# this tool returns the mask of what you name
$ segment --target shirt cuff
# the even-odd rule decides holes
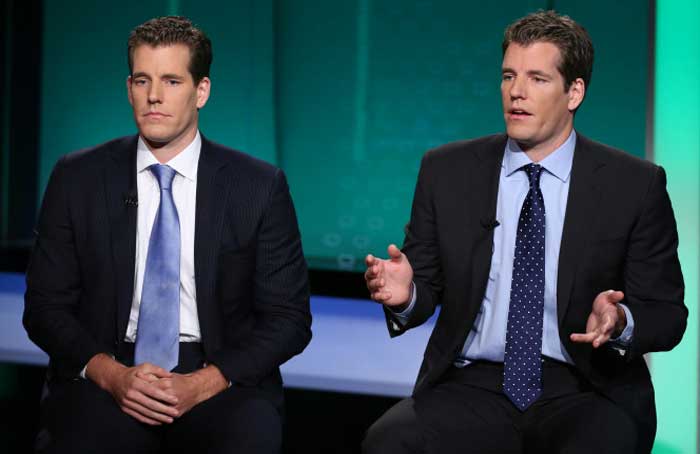
[[[622,303],[618,303],[625,313],[626,319],[626,326],[620,336],[616,338],[610,338],[609,341],[615,344],[614,346],[625,348],[630,346],[633,340],[634,320],[632,315],[628,307]]]
[[[86,373],[87,363],[81,370],[79,374],[79,377],[83,379],[87,379]],[[109,355],[112,359],[116,359],[114,355]]]
[[[398,322],[402,325],[406,325],[415,305],[417,299],[416,292],[415,284],[413,281],[411,284],[411,298],[408,307],[401,312],[397,312],[390,308]]]

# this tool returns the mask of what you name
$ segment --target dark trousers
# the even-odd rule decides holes
[[[635,452],[636,427],[629,415],[609,400],[597,393],[569,365],[547,360],[543,368],[543,396],[523,412],[519,411],[502,392],[503,365],[498,363],[475,362],[462,369],[453,366],[435,386],[397,404],[386,412],[368,431],[362,447],[364,454],[386,453],[495,454],[564,453],[568,454],[589,453],[631,454]]]
[[[36,445],[38,453],[176,453],[279,453],[281,448],[282,428],[281,411],[264,392],[256,388],[233,386],[210,399],[194,407],[171,424],[159,426],[149,426],[122,412],[111,395],[87,379],[76,379],[65,383],[53,384],[49,387],[50,391],[42,403],[42,422]],[[189,373],[203,366],[203,355],[200,344],[180,343],[180,363],[174,372]],[[116,355],[121,362],[128,365],[133,364],[133,345],[127,345]]]

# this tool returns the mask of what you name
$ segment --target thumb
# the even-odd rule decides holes
[[[617,303],[624,299],[624,294],[622,291],[610,290],[609,290],[607,295],[606,295],[609,301],[615,303]]]
[[[400,261],[403,255],[399,248],[395,245],[391,243],[387,249],[390,259],[395,262]]]
[[[151,374],[158,378],[168,378],[172,376],[172,373],[158,366],[149,363],[145,363],[140,371],[146,374]]]

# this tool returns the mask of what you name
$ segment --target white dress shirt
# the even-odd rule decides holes
[[[177,171],[172,184],[172,192],[180,223],[181,242],[180,265],[180,342],[200,342],[201,336],[196,301],[196,293],[194,267],[194,243],[196,196],[198,163],[201,150],[201,137],[198,130],[195,139],[181,152],[165,164]],[[139,137],[137,149],[136,165],[138,196],[138,212],[133,299],[125,338],[126,342],[135,342],[137,334],[138,320],[150,234],[160,203],[160,189],[157,180],[148,167],[159,162],[147,147],[143,139]]]

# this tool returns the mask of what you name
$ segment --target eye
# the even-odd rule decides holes
[[[180,84],[181,83],[179,80],[175,79],[167,79],[165,82],[166,85],[172,86],[176,86]]]
[[[534,78],[535,82],[539,84],[540,83],[546,83],[547,81],[548,80],[541,77],[535,76]]]
[[[132,84],[138,86],[143,86],[146,84],[147,80],[144,78],[137,78],[132,81]]]
[[[508,81],[513,80],[514,76],[511,74],[503,74],[502,76],[502,80],[504,81]]]

